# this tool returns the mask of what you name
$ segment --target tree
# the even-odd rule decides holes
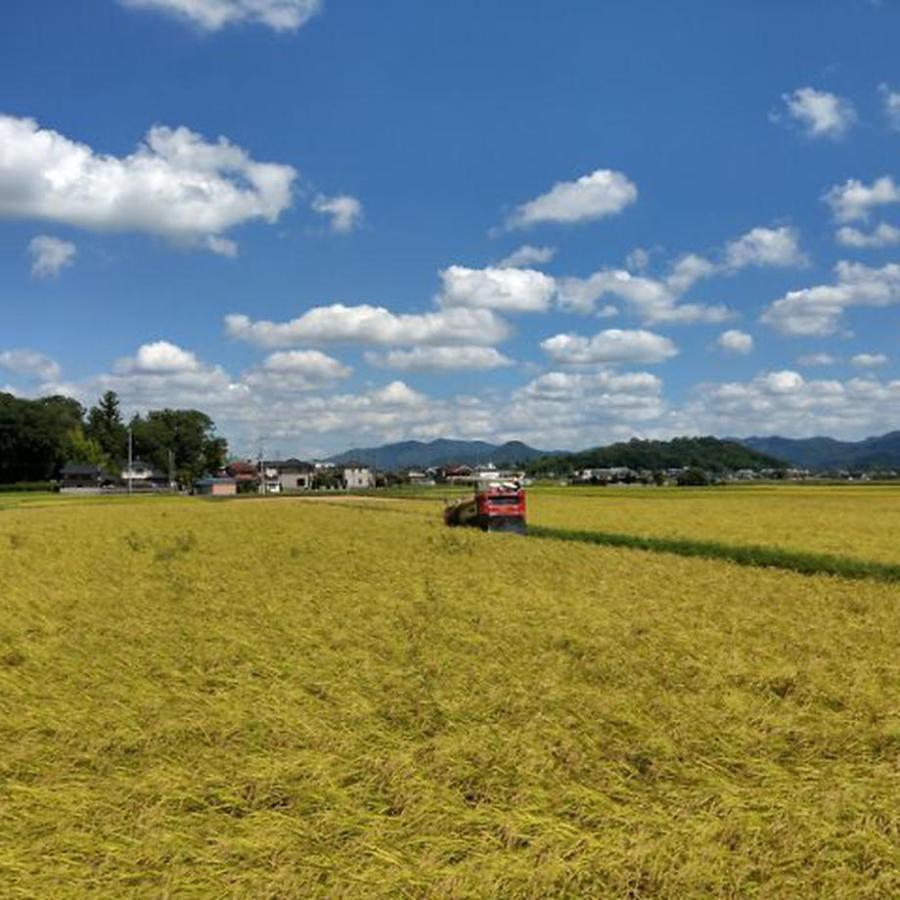
[[[167,471],[169,467],[169,452],[173,454],[177,480],[183,484],[189,484],[202,475],[218,470],[224,466],[227,453],[227,441],[215,434],[215,425],[210,417],[198,410],[179,410],[166,409],[149,412],[145,418],[136,415],[131,422],[135,454],[148,461],[156,468]]]
[[[57,477],[62,466],[67,462],[71,435],[82,430],[83,407],[76,401],[67,397],[53,396],[32,400],[19,398],[7,393],[0,393],[0,483],[11,483],[19,481],[43,481]]]
[[[127,461],[127,429],[122,420],[118,395],[113,391],[106,391],[96,405],[90,409],[85,434],[87,438],[97,442],[105,455],[114,463],[121,466]]]
[[[705,486],[709,484],[709,479],[706,473],[703,469],[696,467],[690,467],[678,475],[676,481],[677,485],[682,487]]]

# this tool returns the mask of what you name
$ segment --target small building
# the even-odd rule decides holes
[[[355,463],[347,463],[342,466],[342,481],[345,488],[349,490],[371,488],[375,486],[375,479],[373,471],[367,466]]]
[[[67,463],[62,469],[60,477],[60,486],[61,490],[70,489],[77,489],[109,487],[118,483],[117,476],[104,470],[99,465],[84,463]]]
[[[195,481],[193,487],[193,491],[195,495],[204,496],[232,496],[237,494],[237,482],[235,478],[231,477],[206,477]]]
[[[239,490],[246,491],[252,491],[258,488],[261,481],[259,468],[257,464],[248,460],[236,460],[229,463],[225,468],[225,475],[235,481]]]

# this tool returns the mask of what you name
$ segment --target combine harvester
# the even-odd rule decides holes
[[[525,492],[519,480],[476,480],[474,484],[474,496],[454,502],[445,509],[444,514],[445,523],[450,526],[467,526],[478,527],[485,531],[507,532],[526,534],[526,513]]]

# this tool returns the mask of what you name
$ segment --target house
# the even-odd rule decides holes
[[[234,480],[239,490],[247,491],[251,491],[259,487],[260,483],[260,472],[257,464],[248,460],[237,460],[229,463],[225,468],[225,475]]]
[[[267,491],[270,491],[270,484],[277,484],[277,489],[271,492],[304,491],[312,489],[316,469],[313,464],[293,458],[280,461],[272,461],[264,463]]]
[[[117,476],[104,470],[99,465],[83,463],[67,463],[62,469],[60,477],[60,490],[89,488],[97,489],[114,485],[118,483]]]
[[[343,486],[349,490],[370,488],[375,486],[375,479],[373,471],[367,466],[356,463],[346,463],[341,468]]]
[[[130,467],[124,467],[121,472],[121,480],[126,483],[130,481],[133,488],[144,489],[161,488],[170,487],[171,483],[168,475],[154,468],[150,463],[140,460],[133,460]]]
[[[237,494],[237,480],[232,477],[206,477],[195,481],[193,487],[193,494],[203,496],[232,496]]]

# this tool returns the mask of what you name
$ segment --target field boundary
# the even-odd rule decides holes
[[[744,566],[781,569],[807,575],[828,575],[857,580],[871,580],[888,583],[900,583],[900,565],[827,554],[819,554],[758,545],[741,545],[689,539],[657,537],[598,531],[585,531],[535,525],[529,525],[527,535],[534,538],[559,540],[633,549],[652,552],[729,561]]]

